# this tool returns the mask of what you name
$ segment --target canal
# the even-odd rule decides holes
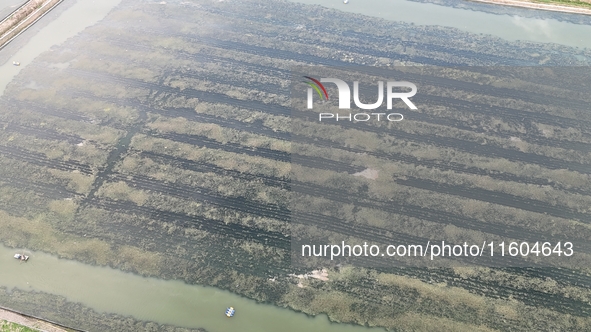
[[[62,296],[73,302],[78,302],[98,312],[115,313],[126,316],[131,316],[137,319],[184,327],[203,328],[210,332],[238,331],[245,332],[289,332],[312,331],[335,332],[358,332],[385,331],[381,329],[373,329],[357,326],[331,323],[325,315],[314,317],[271,305],[257,303],[229,292],[213,288],[187,284],[179,281],[162,280],[154,278],[147,278],[106,267],[93,266],[70,260],[61,259],[45,253],[25,251],[30,257],[28,262],[24,263],[12,258],[17,251],[0,245],[0,286],[10,289],[17,288],[21,290],[43,292]],[[231,319],[225,318],[224,311],[229,306],[236,308],[236,315]]]
[[[546,43],[553,43],[575,47],[591,48],[591,26],[566,22],[553,19],[546,19],[523,17],[515,15],[503,15],[449,7],[428,3],[423,3],[404,0],[350,0],[348,4],[344,4],[342,0],[289,0],[295,2],[313,5],[320,5],[324,7],[396,21],[411,23],[418,25],[434,25],[454,28],[474,34],[485,34],[511,41],[519,40]]]

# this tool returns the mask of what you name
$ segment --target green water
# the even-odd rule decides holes
[[[385,331],[356,326],[332,323],[323,315],[312,318],[300,313],[266,304],[259,304],[254,301],[214,288],[186,284],[182,282],[161,280],[154,278],[146,278],[106,267],[92,266],[69,260],[59,259],[54,256],[40,252],[26,252],[30,257],[29,262],[23,263],[13,258],[16,250],[0,246],[0,287],[15,288],[28,291],[39,291],[66,297],[69,301],[78,302],[99,312],[106,312],[132,316],[137,319],[154,321],[160,323],[193,328],[203,327],[210,332],[238,331],[243,332],[288,332],[313,331],[332,332]],[[229,305],[236,309],[236,315],[232,318],[225,317],[224,312]]]

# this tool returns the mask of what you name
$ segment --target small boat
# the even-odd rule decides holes
[[[230,307],[226,309],[225,314],[228,318],[233,317],[235,313],[235,309],[232,307]]]
[[[13,61],[13,65],[16,66],[20,66],[20,62]]]
[[[343,2],[344,4],[348,4],[349,2],[349,0],[344,0]]]
[[[23,255],[17,253],[17,254],[14,255],[14,258],[17,259],[21,260],[22,261],[27,261],[29,258],[29,256]]]

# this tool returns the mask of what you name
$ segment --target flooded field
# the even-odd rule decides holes
[[[367,330],[358,325],[428,331],[463,331],[587,329],[590,323],[591,280],[586,266],[574,269],[539,266],[493,268],[487,266],[432,269],[400,267],[294,266],[291,261],[292,193],[294,189],[347,212],[330,219],[310,206],[301,218],[321,232],[328,229],[346,238],[377,240],[386,243],[461,234],[531,240],[561,237],[580,242],[581,263],[591,254],[589,221],[591,148],[590,117],[584,112],[590,100],[581,81],[565,80],[564,73],[548,71],[569,84],[556,90],[533,75],[518,84],[498,77],[504,66],[585,65],[579,51],[566,46],[505,41],[438,26],[419,26],[288,2],[250,1],[237,2],[125,0],[96,25],[76,24],[81,33],[63,31],[58,38],[19,50],[23,67],[0,67],[6,88],[0,102],[0,242],[4,245],[1,263],[12,268],[0,280],[0,296],[20,310],[36,310],[49,318],[73,324],[87,324],[90,330],[105,330],[97,321],[103,320],[110,330],[124,330],[112,324],[164,324],[170,331],[186,327],[222,331],[232,325],[244,330],[347,330],[327,321],[357,324],[346,329]],[[292,132],[290,86],[293,65],[357,66],[395,73],[402,67],[429,66],[404,73],[422,89],[414,100],[423,107],[406,115],[404,124],[384,134],[378,126],[345,124],[317,132]],[[441,77],[428,71],[435,66],[498,66],[493,74],[484,67],[457,67]],[[9,254],[24,247],[35,254],[28,264],[20,264]],[[219,321],[217,314],[232,304],[239,310],[235,319]],[[562,88],[575,92],[573,98],[551,99]],[[67,315],[39,305],[43,302],[61,305]],[[379,175],[374,180],[356,176],[368,168]],[[307,146],[307,151],[292,152],[292,139]],[[303,178],[293,178],[293,165],[305,170]],[[41,32],[58,31],[58,20]],[[73,13],[83,14],[88,7],[72,7]],[[317,278],[317,273],[325,267],[327,277]],[[311,320],[297,311],[319,316]],[[74,276],[72,283],[63,283],[65,276]],[[102,292],[84,286],[98,284]]]

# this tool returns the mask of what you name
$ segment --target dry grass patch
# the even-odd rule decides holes
[[[65,199],[67,200],[54,200],[49,203],[49,210],[57,214],[62,217],[62,219],[68,220],[72,220],[74,218],[76,210],[78,206],[73,200]]]
[[[159,254],[142,250],[136,247],[128,246],[114,246],[101,239],[62,233],[57,230],[45,220],[48,215],[40,215],[32,220],[12,216],[0,209],[0,242],[11,247],[39,250],[57,255],[61,257],[104,266],[108,265],[123,267],[127,270],[134,271],[144,275],[157,275],[161,268],[163,260]]]
[[[466,332],[486,332],[499,331],[485,326],[480,326],[454,321],[447,318],[437,317],[408,312],[397,318],[394,325],[390,325],[391,327],[395,327],[401,331],[439,332],[443,331]]]
[[[132,188],[126,182],[121,181],[114,183],[105,183],[98,191],[98,196],[106,197],[117,200],[124,200],[131,201],[140,206],[144,204],[148,200],[149,196],[145,191]]]
[[[397,275],[380,273],[377,276],[378,281],[383,284],[416,290],[422,297],[432,299],[437,302],[445,302],[452,306],[463,307],[461,308],[469,307],[477,311],[481,314],[485,313],[488,306],[484,297],[472,294],[465,289],[454,287],[449,287],[444,284],[429,284],[419,280],[407,277]]]
[[[95,176],[91,176],[82,174],[78,171],[67,172],[54,169],[48,169],[48,171],[54,176],[60,179],[64,179],[69,181],[67,187],[67,188],[72,190],[80,194],[86,194],[90,191],[91,187],[95,180]]]

